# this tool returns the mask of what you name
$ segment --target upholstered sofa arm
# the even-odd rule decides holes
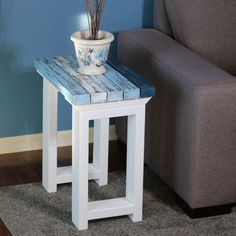
[[[212,64],[164,34],[152,29],[142,29],[140,30],[131,30],[120,33],[118,45],[118,56],[121,61],[155,85],[158,91],[158,96],[151,100],[147,108],[146,147],[146,163],[156,170],[161,177],[193,208],[236,202],[236,187],[235,183],[236,173],[236,78]],[[124,140],[126,131],[123,125],[125,121],[119,119],[117,131],[119,137]]]
[[[194,86],[214,86],[226,84],[236,84],[236,80],[235,77],[226,72],[199,56],[168,36],[154,29],[141,29],[139,30],[130,30],[124,31],[119,34],[118,47],[118,57],[123,61],[129,61],[129,63],[137,64],[137,60],[141,62],[147,56],[152,60],[152,64],[155,60],[155,68],[158,69],[158,67],[165,68],[166,72],[167,73],[183,79]],[[134,61],[133,54],[128,53],[131,51],[135,51],[136,57]],[[142,71],[142,67],[138,68]]]

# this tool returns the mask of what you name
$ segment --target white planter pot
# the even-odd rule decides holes
[[[83,74],[88,75],[97,75],[104,74],[106,70],[105,69],[103,65],[105,64],[107,60],[111,42],[114,40],[114,36],[111,33],[103,31],[99,31],[99,35],[98,40],[88,40],[89,34],[88,30],[83,32],[76,32],[72,34],[71,39],[73,41],[75,49],[77,59],[79,66],[78,71]]]

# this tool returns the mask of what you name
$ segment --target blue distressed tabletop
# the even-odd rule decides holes
[[[37,71],[43,78],[49,80],[65,97],[72,105],[80,105],[127,100],[142,98],[147,97],[151,97],[155,95],[155,88],[148,82],[125,66],[120,64],[114,59],[110,59],[108,63],[105,65],[106,71],[105,75],[93,76],[81,75],[77,70],[78,66],[75,56],[60,56],[56,57],[36,59],[34,63]]]

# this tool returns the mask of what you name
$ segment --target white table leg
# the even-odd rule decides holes
[[[133,214],[129,215],[130,219],[135,222],[142,220],[142,214],[143,192],[143,179],[144,157],[144,141],[145,119],[145,106],[141,106],[137,108],[136,115],[128,116],[128,126],[127,149],[127,164],[126,187],[126,196],[127,200],[134,204],[134,209]]]
[[[50,82],[45,79],[43,81],[43,153],[42,180],[44,188],[49,192],[57,192],[56,174],[57,176],[57,111],[58,93],[54,86],[50,84]]]
[[[93,158],[93,162],[94,166],[98,171],[99,169],[99,179],[95,180],[99,186],[102,186],[107,184],[108,180],[108,156],[109,136],[109,118],[105,118],[103,119],[99,119],[94,121],[94,139]]]
[[[79,230],[83,230],[88,228],[88,136],[89,124],[88,120],[86,116],[83,112],[79,112],[74,106],[73,108],[72,129],[72,220],[75,225]]]

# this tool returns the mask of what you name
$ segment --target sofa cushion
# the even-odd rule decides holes
[[[155,29],[157,29],[162,32],[172,37],[173,37],[173,32],[171,28],[171,27],[167,13],[166,9],[165,0],[154,0],[154,10],[153,14],[154,16],[154,20],[153,24]]]
[[[187,47],[196,52],[218,66],[232,74],[236,75],[236,0],[165,0],[168,13],[175,39]]]

